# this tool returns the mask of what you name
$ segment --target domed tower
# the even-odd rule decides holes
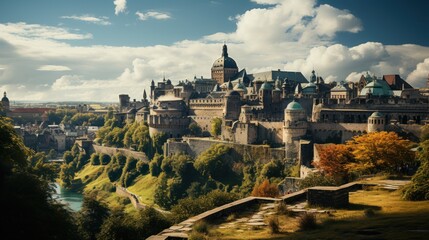
[[[305,136],[307,129],[307,119],[305,111],[299,103],[295,101],[288,104],[285,110],[283,134],[283,141],[285,144],[286,153],[286,157],[290,158],[294,158],[296,153],[297,152],[291,149],[297,149],[299,141],[301,137]]]
[[[220,85],[225,82],[229,80],[235,75],[238,73],[238,68],[236,63],[234,59],[233,59],[228,56],[227,45],[223,45],[222,53],[221,57],[216,60],[213,64],[212,68],[211,69],[211,78],[217,81],[218,84]]]
[[[368,119],[368,132],[371,133],[371,132],[384,131],[385,129],[385,119],[383,115],[379,112],[374,112]]]
[[[4,92],[4,97],[1,99],[1,103],[3,107],[4,111],[9,111],[10,109],[10,103],[8,97],[7,99],[7,94],[8,93]]]

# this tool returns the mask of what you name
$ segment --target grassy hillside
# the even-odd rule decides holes
[[[415,202],[402,200],[399,191],[391,192],[384,190],[375,189],[370,191],[361,191],[350,194],[350,206],[344,209],[340,209],[333,211],[329,214],[317,214],[318,227],[314,230],[300,231],[298,228],[298,218],[284,215],[279,215],[280,234],[271,234],[267,227],[243,229],[237,226],[236,228],[219,228],[219,225],[214,224],[211,229],[210,239],[399,239],[425,239],[429,233],[429,224],[428,220],[429,210],[429,201],[425,201]],[[367,212],[374,212],[372,216]]]
[[[106,166],[94,166],[88,163],[75,175],[75,181],[80,179],[83,185],[83,192],[87,193],[92,191],[97,190],[100,198],[113,208],[117,208],[125,206],[128,211],[132,210],[132,206],[125,198],[117,196],[114,191],[114,185],[110,181],[105,170]],[[134,193],[139,196],[142,203],[150,205],[154,205],[154,196],[157,184],[158,179],[154,177],[149,174],[145,175],[140,175],[133,181],[132,186],[128,187],[128,190]]]
[[[158,179],[154,177],[149,174],[146,175],[137,177],[134,181],[133,185],[128,188],[128,190],[134,193],[140,197],[140,201],[145,204],[152,205],[154,204],[154,196],[157,185]]]

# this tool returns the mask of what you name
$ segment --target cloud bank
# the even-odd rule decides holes
[[[231,20],[236,21],[236,29],[232,32],[219,32],[204,36],[198,40],[185,40],[169,45],[160,45],[144,47],[110,46],[97,45],[91,46],[81,46],[72,43],[80,40],[93,38],[91,34],[65,28],[24,23],[14,23],[0,24],[0,91],[7,90],[11,99],[42,100],[76,100],[117,101],[118,94],[130,94],[131,98],[140,99],[144,89],[149,90],[150,80],[160,81],[164,75],[175,82],[199,76],[209,77],[211,65],[221,54],[222,43],[227,39],[229,53],[236,61],[240,69],[245,68],[248,73],[277,69],[302,72],[308,78],[312,70],[328,81],[354,81],[367,71],[378,76],[385,74],[399,74],[415,87],[425,86],[429,68],[429,48],[416,45],[385,45],[379,42],[368,42],[350,47],[335,42],[336,35],[340,32],[358,33],[364,29],[361,21],[348,10],[339,9],[329,5],[317,5],[316,0],[253,0],[261,6],[257,8],[249,10]],[[171,16],[145,13],[141,13],[144,20],[151,18],[167,19]],[[115,6],[119,7],[117,13],[125,11],[127,1],[115,1]]]

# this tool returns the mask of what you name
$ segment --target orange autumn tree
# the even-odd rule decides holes
[[[260,184],[256,184],[254,187],[251,195],[253,196],[260,197],[275,197],[279,196],[279,191],[277,185],[273,183],[271,185],[268,179],[266,179]]]
[[[344,182],[348,180],[348,166],[354,161],[354,157],[351,150],[350,146],[342,144],[330,144],[321,148],[319,152],[319,161],[313,163],[314,166],[320,169],[324,173],[329,176],[333,177],[336,181],[340,182]]]
[[[356,162],[349,165],[350,169],[362,172],[369,172],[373,173],[382,171],[386,171],[392,173],[399,173],[400,168],[414,160],[414,153],[410,150],[411,142],[400,137],[395,132],[379,132],[369,133],[364,135],[356,136],[345,144],[351,148]]]

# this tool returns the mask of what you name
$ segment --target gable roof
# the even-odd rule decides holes
[[[397,74],[393,74],[391,75],[383,75],[383,80],[384,80],[388,83],[389,87],[393,90],[412,89],[414,88]]]

